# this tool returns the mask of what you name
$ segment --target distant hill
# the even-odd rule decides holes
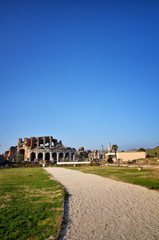
[[[126,150],[126,152],[137,152],[139,150],[137,149],[128,149],[130,150]]]
[[[154,148],[147,151],[146,150],[147,155],[154,157],[158,157],[159,159],[159,146],[158,146]]]

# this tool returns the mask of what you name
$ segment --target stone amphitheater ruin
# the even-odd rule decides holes
[[[68,147],[64,147],[64,146],[61,141],[59,141],[51,136],[47,136],[43,137],[38,137],[24,138],[24,142],[20,137],[19,139],[18,146],[14,147],[10,147],[9,151],[5,153],[6,158],[12,161],[17,161],[18,154],[22,154],[23,156],[23,160],[26,161],[31,162],[35,162],[46,161],[46,163],[51,163],[56,164],[57,162],[72,161],[76,161],[76,149],[74,148]]]

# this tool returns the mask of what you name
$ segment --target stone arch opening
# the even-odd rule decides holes
[[[32,148],[36,148],[37,146],[37,140],[33,139]]]
[[[39,140],[39,146],[42,147],[43,147],[43,139],[41,137]]]
[[[49,147],[49,142],[46,142],[45,145],[45,147]]]
[[[71,161],[75,160],[74,159],[75,154],[73,152],[71,155]]]
[[[33,152],[32,151],[30,160],[33,161],[34,161],[36,157],[35,152]]]
[[[63,158],[64,156],[62,152],[59,154],[59,161],[63,161]]]
[[[65,158],[68,162],[69,160],[69,155],[68,151],[65,155]]]
[[[54,139],[51,141],[53,142],[53,146],[56,146],[57,145],[57,141],[58,140]]]
[[[53,158],[53,162],[56,163],[57,161],[57,153],[55,151],[52,155]]]
[[[50,161],[50,153],[48,151],[45,155],[45,159],[46,161]]]
[[[25,150],[24,149],[20,149],[19,152],[19,154],[23,155],[23,159],[22,160],[24,161],[25,154]]]
[[[38,156],[38,161],[44,160],[43,159],[43,153],[39,153]]]

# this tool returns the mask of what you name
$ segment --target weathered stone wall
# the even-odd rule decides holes
[[[24,142],[20,137],[18,143],[18,147],[11,147],[8,154],[6,151],[6,159],[11,159],[9,160],[15,161],[17,160],[17,156],[19,153],[24,155],[24,161],[27,161],[38,162],[42,160],[46,160],[48,162],[56,163],[60,161],[76,161],[76,149],[68,147],[64,147],[62,143],[62,141],[59,141],[51,136],[47,136],[43,137],[38,137],[24,138]]]

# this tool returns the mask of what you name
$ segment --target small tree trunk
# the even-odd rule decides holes
[[[118,163],[116,151],[115,152],[116,163]]]

